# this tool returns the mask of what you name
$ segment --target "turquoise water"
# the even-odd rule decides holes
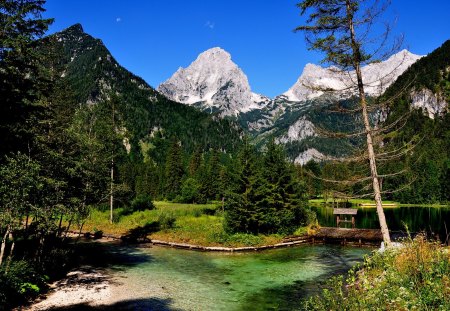
[[[354,248],[326,245],[305,246],[248,253],[219,253],[203,252],[157,247],[121,251],[139,259],[132,264],[126,265],[117,264],[113,269],[113,274],[128,292],[127,299],[140,301],[141,309],[190,310],[299,310],[301,299],[317,291],[321,281],[325,280],[334,274],[345,272],[358,262],[362,261],[364,255],[372,250],[365,248]]]

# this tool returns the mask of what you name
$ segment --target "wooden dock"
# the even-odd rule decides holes
[[[336,243],[345,245],[350,244],[355,244],[360,246],[365,245],[379,245],[383,239],[380,229],[355,229],[327,227],[321,227],[312,237],[313,243]]]
[[[382,237],[381,230],[377,229],[356,229],[328,227],[321,227],[318,231],[313,234],[309,235],[310,243],[315,244],[339,244],[344,245],[367,246],[379,246],[381,241],[383,240]],[[304,237],[291,236],[284,239],[283,242],[291,242],[297,239],[304,239]]]

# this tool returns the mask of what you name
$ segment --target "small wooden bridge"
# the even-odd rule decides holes
[[[353,229],[343,228],[321,227],[316,233],[312,235],[312,243],[333,243],[345,245],[350,244],[361,246],[364,245],[379,245],[383,239],[380,229],[359,229],[351,228]]]

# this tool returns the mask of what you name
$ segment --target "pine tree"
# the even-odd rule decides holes
[[[271,213],[266,213],[266,232],[291,232],[301,225],[305,223],[305,218],[303,193],[304,191],[295,177],[292,167],[287,161],[282,146],[276,144],[272,139],[267,146],[267,150],[263,159],[263,176],[266,182],[265,184],[267,188],[265,197],[262,201],[256,203],[262,208],[267,208],[271,210]],[[272,223],[276,221],[276,224]]]
[[[0,136],[2,140],[0,147],[0,156],[12,151],[20,150],[24,151],[28,149],[32,137],[29,132],[34,124],[29,121],[36,108],[34,104],[41,94],[46,92],[47,86],[46,76],[43,72],[45,69],[37,52],[33,45],[36,39],[42,36],[54,19],[42,19],[41,14],[44,10],[43,5],[46,1],[40,0],[25,0],[21,1],[5,0],[0,2],[0,96],[1,100],[0,107]]]
[[[165,173],[165,191],[166,195],[169,200],[173,200],[178,194],[180,194],[182,179],[184,175],[183,154],[182,149],[180,143],[177,139],[172,139],[172,143],[169,149],[166,162]]]
[[[209,158],[208,165],[208,197],[211,199],[216,200],[220,198],[220,187],[221,189],[220,180],[220,173],[221,165],[219,156],[219,152],[217,150],[213,150]]]
[[[200,149],[201,148],[196,148],[190,159],[189,165],[188,168],[188,172],[190,177],[194,177],[196,174],[200,166],[202,158],[202,153]]]
[[[230,232],[259,233],[260,216],[254,203],[256,200],[260,200],[258,193],[258,187],[262,187],[263,179],[261,173],[256,151],[252,145],[245,139],[243,146],[239,152],[237,157],[236,168],[237,172],[236,177],[236,190],[227,194],[225,198],[225,229]]]
[[[236,189],[233,193],[226,196],[225,206],[226,214],[226,229],[232,232],[263,233],[291,233],[306,222],[306,213],[304,207],[304,192],[294,175],[293,167],[286,160],[283,148],[272,141],[268,144],[266,153],[261,157],[246,140],[238,155]]]

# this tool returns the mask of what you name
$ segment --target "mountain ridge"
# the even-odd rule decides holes
[[[41,42],[41,49],[52,48],[61,51],[59,63],[62,78],[68,83],[73,90],[73,96],[81,109],[87,109],[98,104],[104,105],[113,94],[119,98],[117,109],[120,116],[118,120],[123,128],[117,128],[126,134],[129,146],[127,151],[139,156],[145,156],[142,144],[150,144],[156,135],[168,141],[174,136],[180,140],[185,151],[190,152],[197,148],[207,150],[211,148],[231,152],[236,149],[240,142],[242,135],[240,127],[231,120],[221,119],[180,103],[174,102],[159,93],[140,77],[135,75],[119,64],[100,39],[95,38],[84,32],[82,25],[78,23],[45,38]]]

